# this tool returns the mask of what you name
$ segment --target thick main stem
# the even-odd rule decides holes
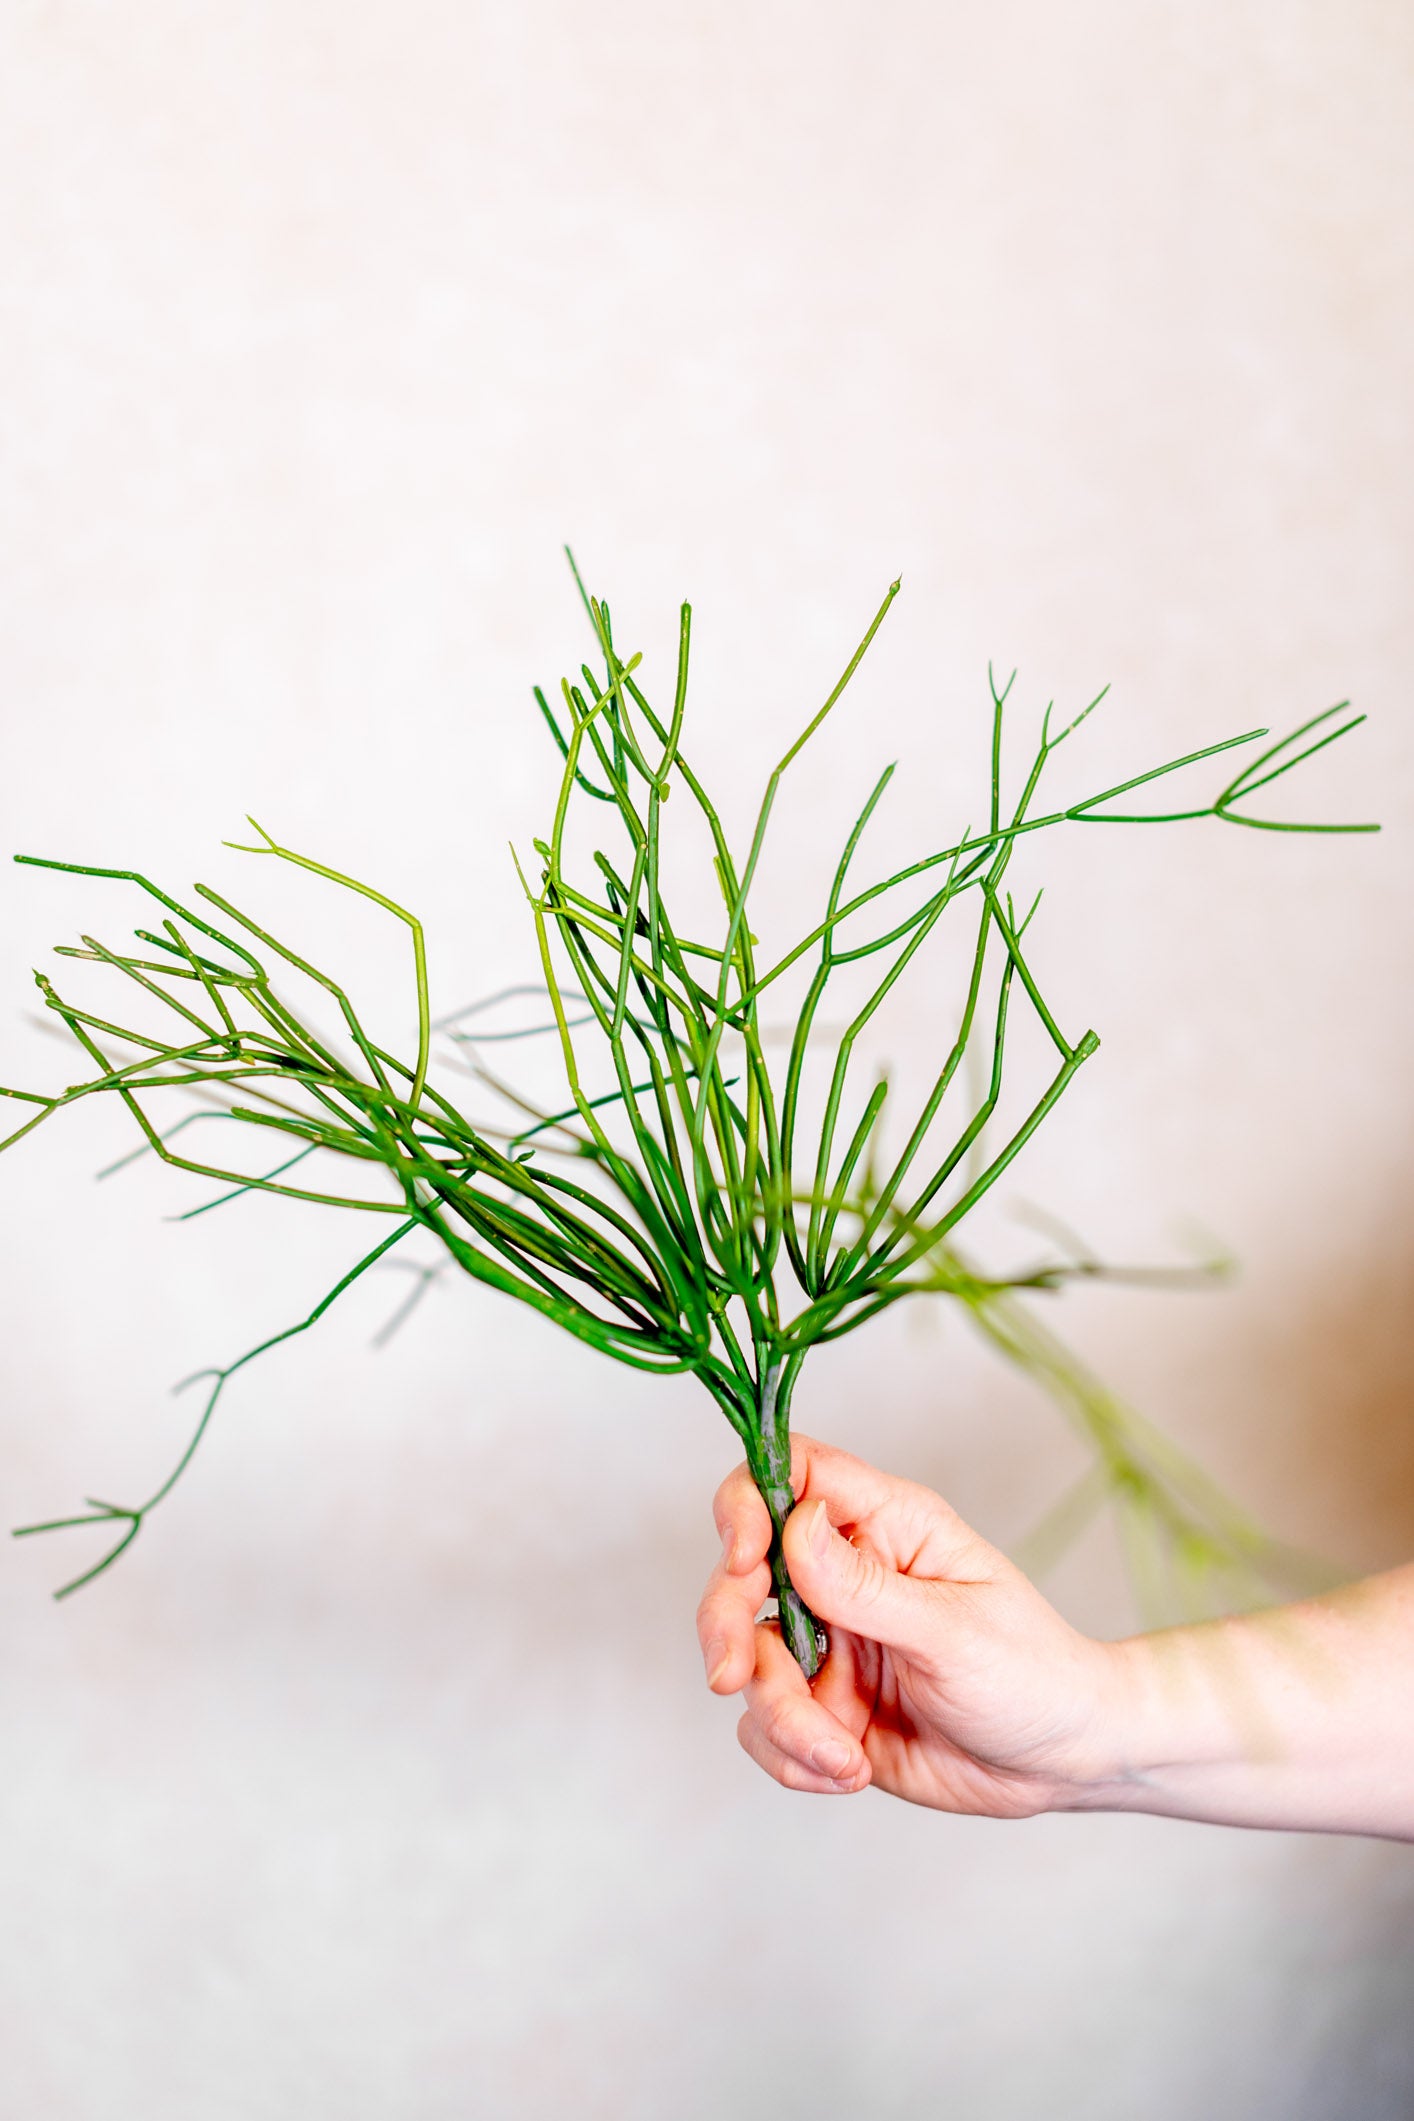
[[[782,1637],[809,1679],[818,1671],[828,1647],[828,1635],[793,1587],[784,1557],[782,1538],[784,1523],[796,1504],[791,1479],[789,1401],[796,1367],[777,1355],[764,1360],[759,1374],[756,1437],[748,1447],[749,1467],[770,1515],[773,1530],[769,1557]]]

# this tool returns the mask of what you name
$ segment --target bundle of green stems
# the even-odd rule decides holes
[[[817,1669],[825,1639],[785,1572],[779,1534],[791,1506],[791,1405],[806,1356],[912,1295],[954,1297],[991,1343],[1056,1396],[1093,1448],[1094,1468],[1041,1529],[1037,1556],[1108,1495],[1166,1556],[1196,1570],[1260,1566],[1276,1551],[1172,1446],[1105,1391],[1034,1316],[1023,1296],[1109,1271],[1077,1245],[1015,1274],[986,1274],[959,1248],[957,1234],[1100,1045],[1093,1030],[1069,1037],[1043,993],[1024,944],[1037,902],[1019,914],[1006,883],[1021,841],[1055,827],[1212,820],[1266,831],[1368,831],[1374,826],[1304,825],[1253,815],[1250,799],[1363,720],[1334,706],[1252,755],[1209,801],[1182,809],[1133,809],[1126,800],[1181,769],[1260,742],[1266,729],[1221,739],[1053,810],[1039,799],[1045,770],[1099,700],[1054,730],[1048,708],[1019,790],[1004,791],[1003,729],[1010,686],[991,685],[990,780],[983,823],[868,885],[851,882],[858,853],[894,769],[884,769],[857,814],[811,930],[764,964],[749,910],[783,779],[843,695],[899,590],[894,583],[827,699],[771,769],[744,855],[731,847],[718,812],[684,751],[692,612],[682,606],[672,700],[650,703],[637,654],[620,657],[607,604],[584,596],[598,659],[562,686],[559,712],[535,694],[562,761],[552,825],[520,870],[566,1091],[562,1110],[531,1100],[486,1068],[466,1011],[433,1021],[422,923],[386,895],[257,831],[260,852],[353,891],[408,927],[419,1032],[410,1062],[378,1043],[343,985],[205,884],[187,906],[139,873],[18,855],[19,860],[135,886],[159,911],[132,951],[87,936],[58,954],[98,966],[160,1010],[146,1025],[79,1007],[36,973],[41,994],[86,1057],[91,1073],[59,1093],[0,1092],[37,1108],[0,1146],[10,1148],[56,1111],[99,1093],[120,1099],[142,1135],[137,1149],[230,1189],[202,1208],[254,1191],[374,1218],[380,1236],[308,1315],[225,1367],[198,1374],[205,1400],[182,1458],[141,1505],[90,1499],[82,1512],[21,1528],[21,1535],[103,1524],[118,1536],[60,1597],[111,1567],[189,1466],[229,1379],[257,1355],[314,1324],[345,1290],[406,1240],[425,1232],[440,1257],[625,1365],[697,1377],[735,1430],[776,1529],[772,1565],[782,1634],[808,1674]],[[857,1047],[946,917],[971,921],[958,1014],[918,1105],[896,1115],[887,1073],[860,1091]],[[715,874],[711,934],[688,934],[665,897],[665,805],[693,810]],[[1007,1080],[1008,1026],[1019,1005],[1034,1014],[1054,1059],[995,1142],[990,1135]],[[196,1156],[189,1129],[213,1124],[278,1142],[279,1160],[262,1172]],[[438,1030],[502,1106],[502,1124],[474,1123],[455,1103],[433,1049]],[[343,1028],[321,1032],[290,997],[299,977],[329,998]],[[582,816],[606,827],[587,867],[572,859],[571,824]],[[860,967],[843,1028],[820,1015],[850,967]],[[332,1158],[362,1171],[363,1192],[321,1178]],[[199,1101],[168,1126],[153,1116],[171,1098]],[[783,996],[795,1003],[788,1039],[774,1026]]]

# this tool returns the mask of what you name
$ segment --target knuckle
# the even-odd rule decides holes
[[[818,1772],[808,1768],[794,1758],[783,1757],[778,1778],[785,1787],[793,1790],[812,1793],[818,1792],[826,1781]]]
[[[783,1787],[794,1790],[809,1790],[815,1787],[819,1780],[797,1761],[779,1751],[763,1731],[754,1715],[749,1712],[740,1720],[737,1729],[738,1741],[745,1752],[762,1770]]]
[[[737,1726],[737,1739],[743,1751],[767,1772],[778,1777],[778,1761],[763,1738],[753,1713],[749,1709],[740,1719]]]
[[[742,1459],[723,1479],[715,1492],[713,1506],[719,1525],[731,1517],[734,1505],[739,1501],[744,1485],[751,1485],[750,1473],[746,1461]]]
[[[805,1720],[794,1706],[778,1700],[762,1705],[757,1714],[766,1739],[783,1754],[798,1759],[808,1757],[810,1742]]]
[[[859,1606],[869,1610],[881,1603],[886,1587],[886,1572],[876,1557],[866,1550],[851,1545],[848,1550],[851,1558],[846,1565],[848,1588],[853,1601]]]

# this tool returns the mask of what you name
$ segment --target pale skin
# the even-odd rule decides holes
[[[699,1635],[712,1691],[746,1697],[737,1735],[748,1754],[786,1789],[842,1796],[874,1788],[943,1811],[1013,1819],[1058,1810],[1128,1810],[1224,1824],[1414,1839],[1414,1564],[1295,1606],[1107,1643],[1075,1631],[1024,1575],[932,1492],[806,1437],[794,1438],[792,1476],[797,1502],[784,1531],[785,1555],[796,1588],[829,1629],[830,1655],[810,1684],[772,1626],[755,1618],[769,1595],[768,1514],[743,1464],[720,1486],[713,1509],[724,1549],[698,1610]]]

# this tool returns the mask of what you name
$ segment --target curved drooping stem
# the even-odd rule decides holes
[[[747,1439],[748,1465],[771,1518],[772,1534],[769,1559],[782,1637],[809,1679],[814,1677],[828,1650],[828,1634],[792,1585],[783,1552],[782,1531],[796,1501],[792,1484],[789,1414],[791,1392],[803,1357],[772,1352],[763,1356],[758,1379],[755,1433]]]

